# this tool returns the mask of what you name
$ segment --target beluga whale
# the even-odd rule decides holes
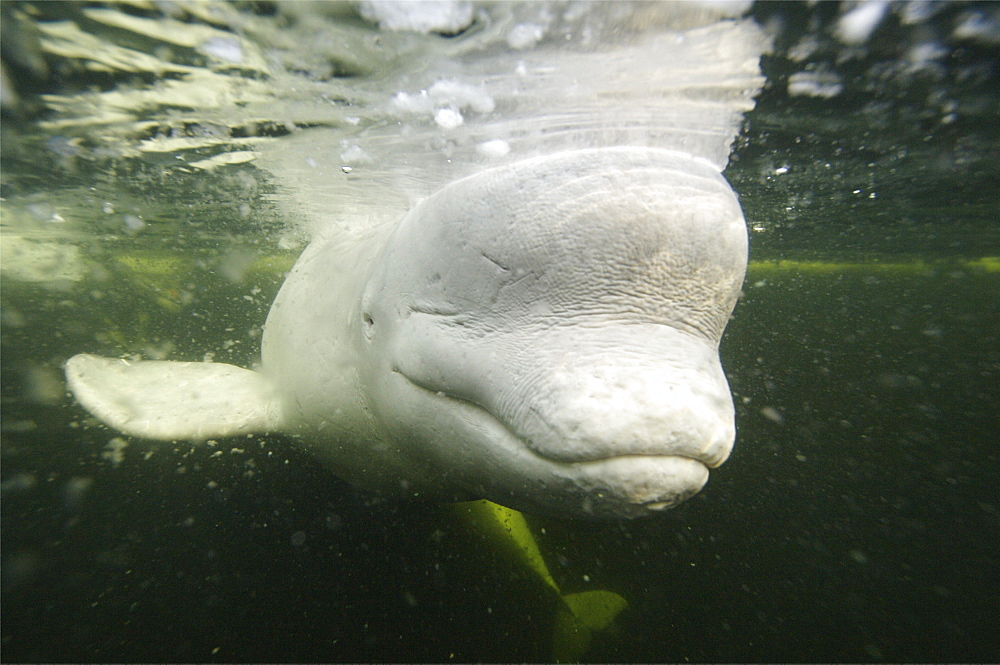
[[[485,499],[519,510],[592,519],[636,518],[669,508],[696,494],[732,451],[735,435],[733,399],[719,360],[719,343],[740,291],[747,264],[747,229],[737,196],[722,174],[743,117],[763,81],[757,64],[768,40],[751,19],[715,17],[715,5],[653,3],[637,14],[614,2],[528,19],[538,6],[503,2],[429,61],[421,59],[438,37],[384,38],[413,56],[387,60],[379,79],[321,83],[274,70],[263,102],[247,98],[246,113],[261,114],[280,102],[282,117],[303,117],[302,127],[281,138],[258,137],[238,154],[275,175],[290,219],[304,218],[310,239],[269,310],[261,339],[261,362],[253,370],[215,362],[137,361],[78,354],[66,362],[67,385],[80,404],[112,428],[147,439],[191,441],[269,431],[290,435],[347,482],[383,495],[459,501]],[[317,106],[333,87],[342,104]]]
[[[341,477],[361,487],[398,496],[435,496],[453,500],[484,498],[520,509],[595,518],[631,518],[670,507],[697,493],[730,452],[735,438],[733,402],[718,354],[719,341],[742,286],[747,260],[747,231],[739,203],[729,184],[711,164],[679,152],[637,146],[567,151],[508,164],[458,180],[419,203],[388,232],[349,244],[335,238],[315,239],[297,261],[275,299],[263,329],[261,366],[255,371],[221,363],[119,360],[84,354],[71,357],[66,366],[69,387],[81,404],[102,421],[126,434],[157,439],[202,439],[268,431],[294,434]]]

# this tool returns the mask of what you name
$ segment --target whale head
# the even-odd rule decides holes
[[[356,316],[370,406],[392,438],[440,473],[440,483],[516,507],[600,518],[632,517],[672,506],[700,491],[711,469],[728,459],[735,437],[733,401],[718,356],[719,341],[742,284],[747,260],[746,228],[737,198],[715,167],[680,153],[635,148],[574,151],[521,162],[458,181],[418,204],[395,229],[366,283]]]

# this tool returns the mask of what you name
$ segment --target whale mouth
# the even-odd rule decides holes
[[[467,411],[459,417],[478,419],[498,437],[495,427],[502,427],[510,445],[530,454],[537,461],[559,465],[590,464],[631,454],[649,460],[664,457],[686,458],[715,469],[729,457],[735,438],[735,420],[731,392],[719,362],[717,347],[698,336],[663,324],[577,320],[564,325],[497,331],[474,336],[439,317],[416,315],[407,318],[406,344],[400,342],[390,350],[389,370],[427,398],[429,394],[475,407],[482,415]],[[497,425],[486,426],[486,416]]]
[[[421,399],[437,400],[449,425],[443,429],[439,422],[429,425],[429,442],[440,462],[452,468],[464,487],[478,497],[490,499],[520,509],[598,520],[640,517],[674,507],[698,493],[708,481],[710,467],[719,462],[707,453],[701,457],[687,452],[643,452],[625,451],[616,455],[552,457],[534,448],[490,410],[464,397],[426,386],[396,368],[393,373]],[[469,444],[458,448],[463,452],[456,455],[455,439],[465,439]],[[448,432],[446,438],[439,438],[442,431]]]
[[[518,444],[519,449],[541,462],[557,466],[599,469],[617,460],[630,459],[638,462],[664,460],[684,460],[701,465],[707,474],[709,469],[718,467],[725,461],[725,457],[721,458],[707,447],[698,454],[670,451],[659,452],[654,450],[637,452],[631,450],[612,455],[602,454],[589,455],[583,454],[572,456],[561,455],[557,456],[546,454],[520,435],[510,426],[488,408],[469,399],[434,387],[424,385],[398,368],[394,368],[393,372],[424,393],[454,403],[475,414],[478,418],[491,422],[491,429],[500,429],[506,434],[505,438]]]
[[[619,455],[612,455],[592,458],[569,460],[551,458],[539,453],[534,452],[539,458],[557,464],[564,464],[576,466],[603,465],[616,460],[626,459],[635,459],[639,461],[654,461],[670,459],[688,460],[710,469],[715,468],[711,462],[711,460],[678,453],[623,453]]]

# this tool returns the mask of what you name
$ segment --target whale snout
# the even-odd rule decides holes
[[[532,350],[517,359],[524,365],[518,374],[528,380],[507,383],[491,407],[531,451],[544,458],[563,463],[591,462],[625,456],[686,458],[712,469],[722,464],[730,455],[735,437],[733,401],[713,343],[689,333],[664,326],[634,325],[565,331],[538,336]]]
[[[731,401],[726,383],[712,363],[691,363],[691,358],[676,359],[620,352],[598,364],[585,361],[573,367],[570,359],[550,371],[528,398],[521,418],[515,415],[511,420],[528,447],[540,456],[562,462],[585,462],[624,456],[675,456],[695,460],[710,468],[717,467],[728,458],[735,438]]]

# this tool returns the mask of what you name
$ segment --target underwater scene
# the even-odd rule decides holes
[[[213,1],[37,2],[3,0],[0,177],[0,660],[12,662],[989,662],[1000,661],[1000,415],[1000,4],[989,2],[718,2]],[[530,276],[550,291],[481,326],[478,272],[464,272],[465,231],[448,214],[488,229],[506,214],[540,224],[505,228],[490,237],[514,258],[482,251],[492,276],[515,275],[501,292],[534,294],[508,262],[542,246],[551,263]],[[577,401],[542,371],[556,343],[559,368],[586,354],[603,324],[574,325],[579,282],[605,318],[631,322],[627,350],[613,344]],[[691,432],[719,415],[713,456],[650,451],[628,438],[640,430]],[[694,396],[714,394],[693,424],[659,401],[662,373],[680,367]],[[737,199],[745,221],[747,245],[695,233]],[[640,218],[651,210],[694,235],[642,234],[639,223],[603,237],[606,217]],[[415,299],[406,321],[458,321],[458,334],[432,341],[433,326],[389,330],[396,296]],[[669,263],[669,278],[614,282],[621,257]],[[482,411],[528,432],[530,454],[510,454]],[[465,311],[444,310],[419,290],[452,276]],[[693,333],[660,340],[655,325],[674,316]],[[603,436],[598,446],[627,448],[621,468],[615,455],[573,449]],[[391,356],[389,378],[367,383],[382,355]],[[513,407],[507,383],[531,388]],[[588,179],[584,190],[563,175],[578,168]],[[590,226],[569,226],[579,209]]]

